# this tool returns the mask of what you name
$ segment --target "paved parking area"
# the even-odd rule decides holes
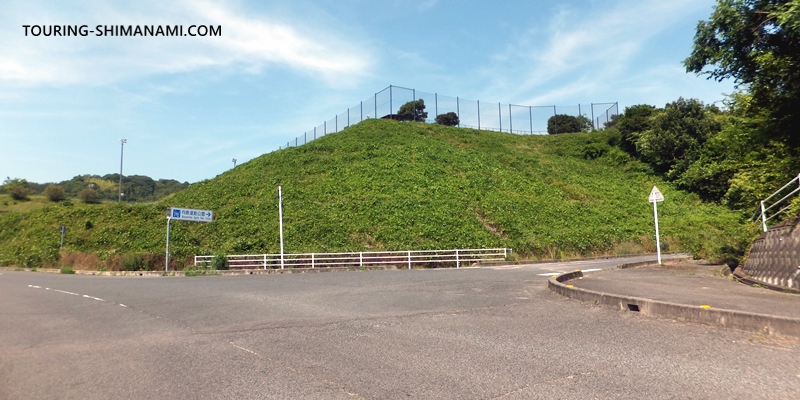
[[[547,291],[547,275],[554,272],[599,268],[637,259],[467,269],[374,271],[338,273],[200,277],[119,277],[75,276],[3,271],[0,281],[0,399],[211,398],[317,398],[321,399],[444,398],[510,399],[551,398],[796,398],[800,393],[800,343],[656,318],[583,304]]]

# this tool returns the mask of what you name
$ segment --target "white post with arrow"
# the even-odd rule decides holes
[[[660,248],[660,243],[658,222],[657,203],[665,200],[663,195],[656,186],[653,186],[648,199],[649,202],[653,203],[654,210],[655,232],[657,251],[658,264],[661,265],[662,264]]]

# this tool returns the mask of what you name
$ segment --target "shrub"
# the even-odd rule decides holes
[[[459,116],[454,112],[449,112],[447,113],[438,115],[434,121],[438,124],[448,126],[456,126],[460,124]]]
[[[11,195],[11,197],[15,200],[28,200],[28,193],[27,189],[24,188],[24,186],[15,186],[9,191]]]
[[[69,267],[63,267],[60,269],[60,273],[63,274],[75,274],[75,270]]]
[[[229,270],[229,264],[226,255],[222,254],[217,254],[212,258],[210,266],[214,270]]]
[[[14,200],[28,200],[29,191],[26,186],[28,182],[24,179],[16,178],[12,179],[8,176],[3,185],[4,190],[9,193]]]
[[[78,198],[86,203],[97,203],[98,195],[96,191],[91,188],[87,188],[82,190],[78,193]]]
[[[125,271],[142,271],[149,270],[149,266],[141,255],[137,254],[123,256],[122,262],[122,266]]]
[[[563,114],[558,114],[548,118],[547,127],[548,134],[570,133],[590,131],[592,126],[590,120],[583,116],[574,116]]]
[[[66,198],[65,190],[61,186],[57,185],[48,185],[45,189],[43,193],[49,200],[54,202],[58,202]]]

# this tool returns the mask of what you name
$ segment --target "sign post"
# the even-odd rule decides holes
[[[174,207],[169,209],[167,217],[166,251],[165,264],[165,271],[168,272],[169,268],[170,246],[170,224],[172,219],[179,220],[183,220],[199,222],[213,222],[213,212],[209,210],[202,210],[183,208],[178,208]]]
[[[281,269],[284,269],[284,251],[283,228],[282,205],[282,189],[280,185],[278,189],[279,207],[279,219],[280,241],[281,263]]]
[[[660,248],[660,243],[658,221],[657,207],[657,203],[665,200],[663,195],[655,185],[651,191],[648,200],[649,202],[653,203],[654,210],[655,232],[657,251],[658,264],[661,265],[662,264]]]
[[[60,247],[63,247],[64,241],[64,237],[67,230],[67,229],[66,225],[61,224],[59,230],[60,230],[61,236]]]

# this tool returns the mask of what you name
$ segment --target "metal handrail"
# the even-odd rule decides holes
[[[490,249],[417,250],[368,252],[314,253],[264,254],[225,255],[230,268],[282,268],[286,265],[293,267],[306,267],[356,266],[393,264],[406,264],[410,270],[413,264],[454,262],[459,269],[462,262],[488,261],[504,261],[513,250],[509,248],[492,248]],[[195,265],[209,261],[215,256],[209,255],[195,255]]]
[[[800,173],[798,176],[792,179],[786,184],[771,195],[760,202],[762,226],[764,232],[768,231],[767,221],[788,210],[791,206],[787,205],[771,215],[772,216],[767,217],[767,211],[771,210],[774,207],[782,203],[792,196],[800,192]],[[765,205],[769,200],[781,193],[786,189],[790,187],[795,182],[797,181],[798,187],[779,199],[773,202],[768,206]]]

